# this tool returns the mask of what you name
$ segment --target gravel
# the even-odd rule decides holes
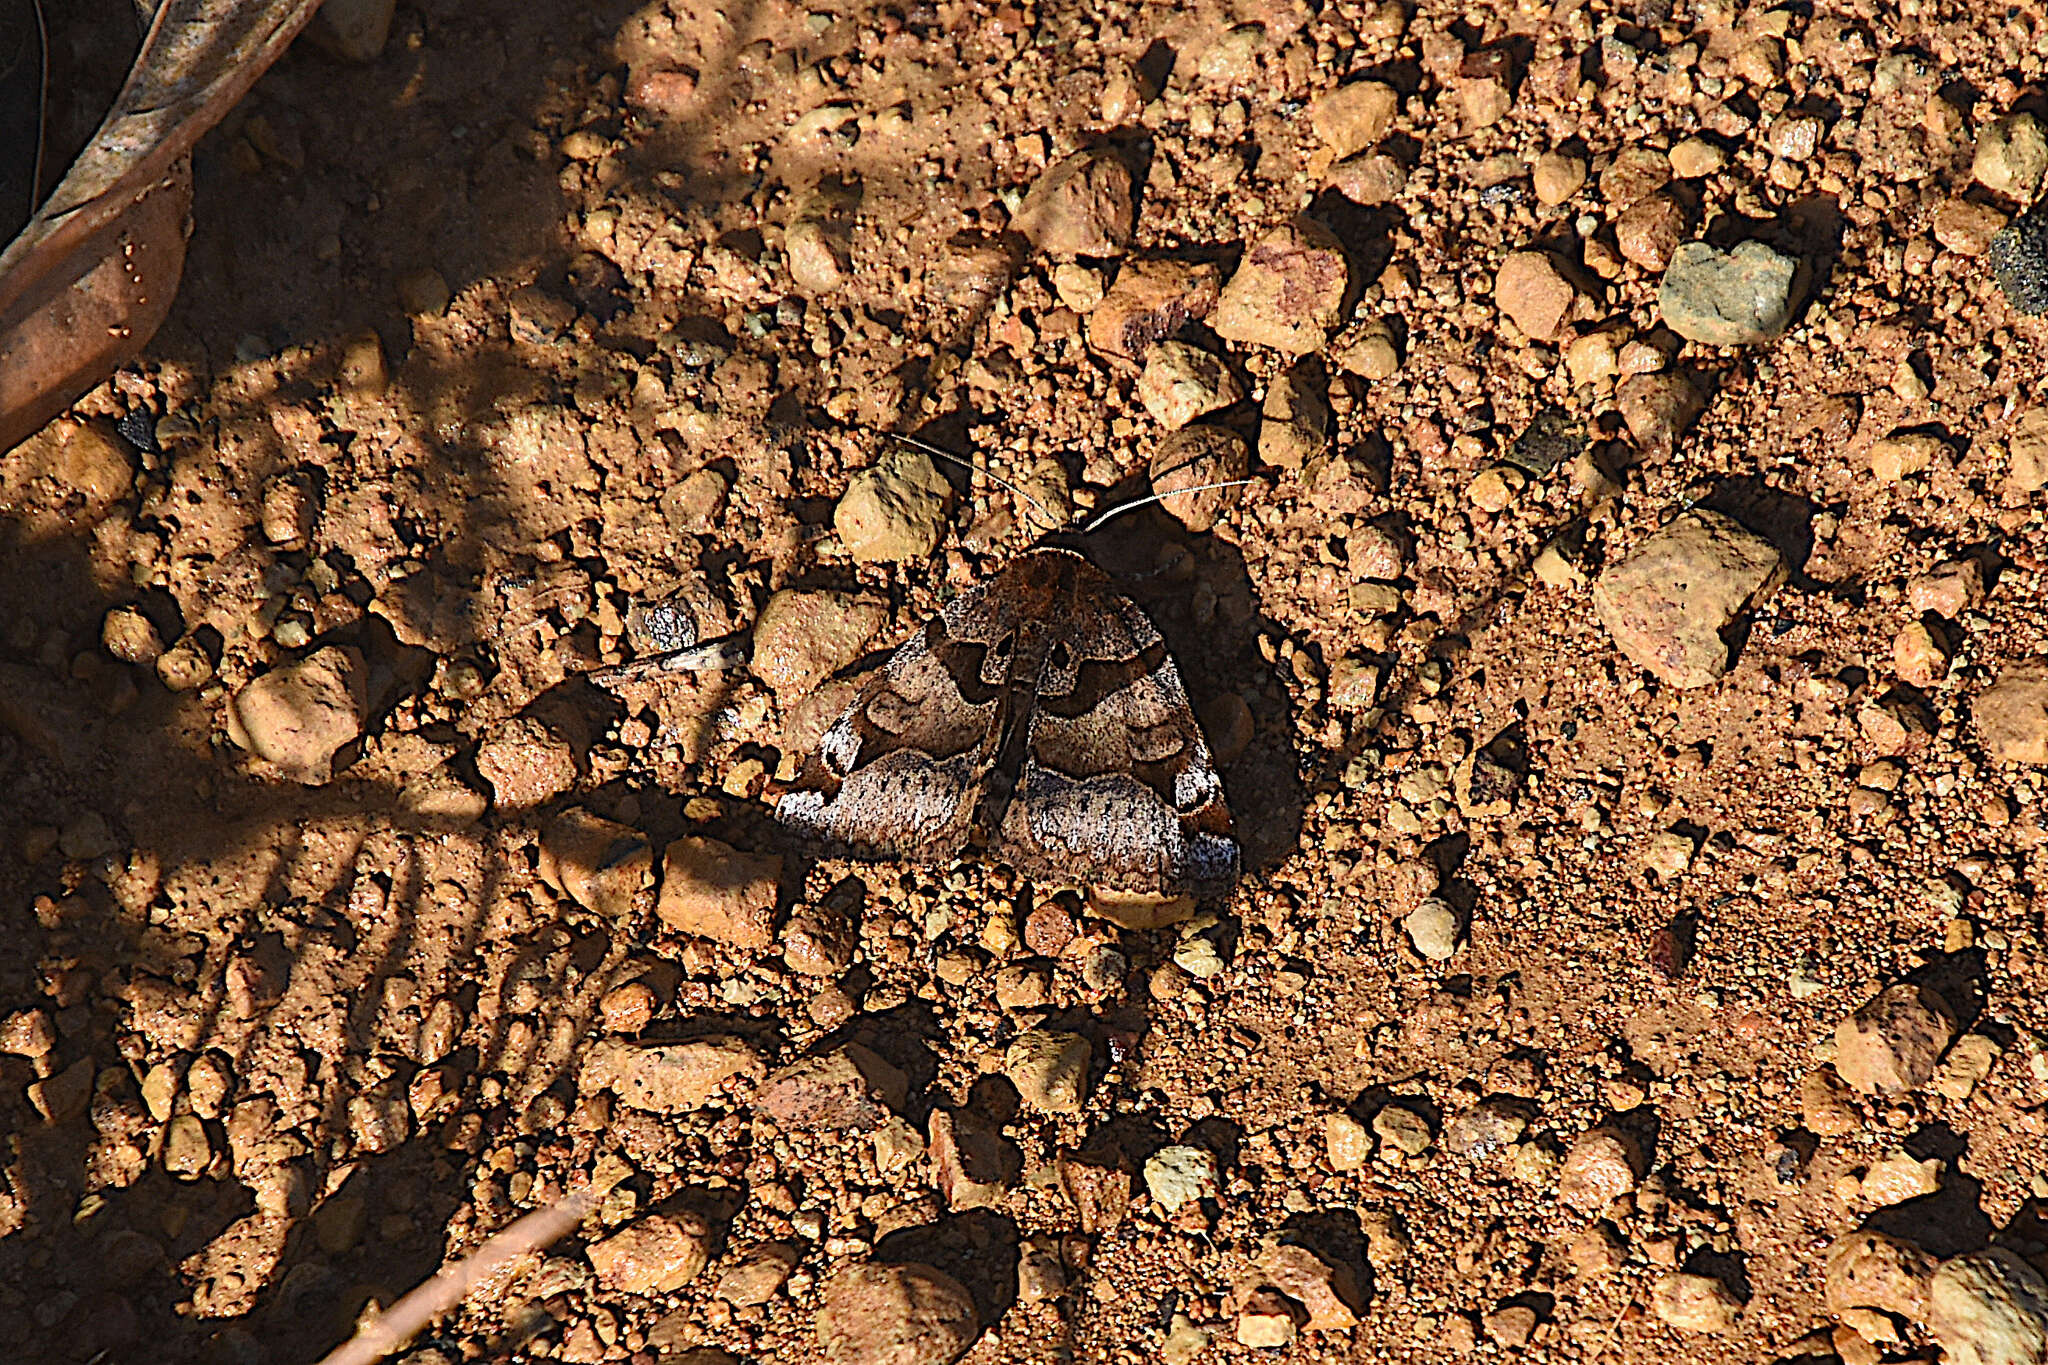
[[[1214,1154],[1204,1148],[1186,1145],[1170,1145],[1161,1148],[1144,1161],[1143,1176],[1147,1191],[1153,1201],[1170,1212],[1201,1199],[1213,1197],[1218,1191],[1218,1163]]]
[[[1052,1030],[1033,1030],[1020,1035],[1005,1053],[1004,1070],[1027,1105],[1047,1113],[1072,1113],[1080,1111],[1085,1098],[1092,1051],[1087,1040],[1077,1034]]]
[[[745,1040],[729,1035],[711,1035],[682,1042],[644,1045],[612,1040],[595,1047],[585,1061],[577,1082],[582,1091],[610,1090],[633,1107],[660,1114],[679,1114],[706,1108],[736,1076],[759,1080],[764,1070],[761,1057]]]
[[[770,598],[754,623],[751,667],[756,676],[779,694],[799,697],[859,658],[888,621],[887,607],[873,598],[826,590],[782,590]]]
[[[91,1357],[320,1358],[401,1267],[450,1259],[570,1189],[608,1191],[574,1237],[510,1263],[413,1354],[600,1360],[1219,1358],[1270,1341],[1282,1356],[1770,1357],[2031,1351],[2025,1277],[1951,1261],[1986,1330],[1931,1320],[1935,1267],[1988,1246],[2028,1256],[2048,1028],[2039,754],[2047,444],[2025,192],[2038,14],[1882,13],[1593,6],[1529,26],[1501,6],[1034,7],[757,10],[737,37],[686,5],[607,18],[480,0],[465,24],[400,5],[382,57],[360,66],[287,55],[195,155],[192,235],[172,319],[112,378],[0,463],[0,571],[17,590],[0,633],[0,754],[18,818],[0,835],[4,1116],[0,1336]],[[877,433],[917,432],[1078,520],[1144,481],[1168,438],[1140,383],[1162,343],[1222,363],[1196,454],[1257,484],[1121,516],[1087,545],[1158,627],[1218,760],[1247,874],[1230,898],[1135,901],[1021,878],[989,852],[856,868],[785,844],[771,807],[878,645],[902,639],[1051,528],[997,480],[903,456]],[[360,657],[332,737],[291,756],[318,786],[238,747],[230,718],[323,649]],[[641,1294],[596,1273],[589,1248],[688,1210],[710,1229],[709,1263],[677,1289]],[[1696,246],[1731,261],[1761,241],[1778,295],[1692,302],[1738,343],[1688,336],[1660,295]],[[1080,1087],[1011,1079],[1011,1044],[1050,1033],[1086,1039]],[[1754,536],[1732,560],[1638,559],[1719,509]],[[1897,982],[1938,991],[1957,1018],[1911,1033],[1859,1010]],[[747,632],[753,665],[673,674],[613,666]],[[1634,568],[1645,627],[1633,646],[1603,608]],[[1829,1241],[1884,1236],[1849,1281]]]
[[[1204,423],[1183,427],[1159,443],[1149,464],[1152,491],[1164,495],[1160,505],[1190,531],[1202,532],[1214,526],[1227,510],[1243,500],[1245,488],[1216,486],[1245,478],[1251,460],[1244,440],[1229,428]]]
[[[657,912],[662,922],[681,932],[744,951],[765,949],[775,941],[775,923],[782,867],[780,855],[745,853],[721,841],[701,836],[688,836],[670,843],[664,851]]]
[[[1393,87],[1377,81],[1365,80],[1343,85],[1316,98],[1308,107],[1309,124],[1333,160],[1341,160],[1374,147],[1387,134],[1399,109],[1399,94]]]
[[[1732,1334],[1738,1326],[1742,1302],[1720,1280],[1701,1274],[1674,1273],[1659,1277],[1651,1286],[1649,1298],[1651,1310],[1662,1322],[1683,1332],[1723,1336]]]
[[[2048,130],[2034,113],[2017,113],[1993,119],[1980,132],[1972,158],[1971,174],[1980,185],[2025,204],[2033,201],[2048,176]]]
[[[1150,348],[1136,389],[1146,411],[1168,431],[1177,431],[1203,415],[1234,404],[1243,397],[1243,388],[1222,357],[1178,341],[1161,341]]]
[[[1580,313],[1581,297],[1577,285],[1546,251],[1529,250],[1513,252],[1504,261],[1494,281],[1494,296],[1501,311],[1526,335],[1537,341],[1557,340],[1561,327]]]
[[[1017,211],[1013,224],[1038,250],[1056,256],[1108,257],[1120,254],[1130,242],[1135,217],[1131,171],[1121,158],[1109,151],[1091,151],[1073,155],[1054,165],[1034,184]]]
[[[652,1214],[589,1246],[587,1254],[594,1272],[605,1285],[629,1293],[646,1295],[672,1292],[694,1281],[707,1266],[714,1235],[713,1227],[697,1213],[680,1212]]]
[[[1222,284],[1221,272],[1214,263],[1171,260],[1131,259],[1123,263],[1102,299],[1088,314],[1087,333],[1090,344],[1099,351],[1133,361],[1142,361],[1153,344],[1174,334],[1189,322],[1205,320],[1216,307]]]
[[[1264,346],[1293,355],[1319,350],[1337,321],[1350,284],[1349,261],[1338,238],[1319,221],[1304,215],[1248,244],[1238,267],[1224,286],[1210,322],[1218,336],[1243,345]]]
[[[1825,1303],[1833,1312],[1858,1307],[1872,1308],[1917,1321],[1924,1318],[1931,1280],[1936,1268],[1936,1259],[1901,1238],[1865,1231],[1842,1237],[1829,1246],[1823,1263]]]
[[[829,1052],[792,1063],[770,1074],[762,1084],[758,1100],[760,1111],[784,1126],[837,1131],[875,1129],[903,1109],[909,1091],[906,1075],[870,1049],[858,1043],[847,1043]]]
[[[1447,961],[1455,955],[1460,942],[1460,923],[1456,910],[1447,902],[1433,897],[1426,900],[1402,920],[1403,928],[1416,952],[1430,961]]]
[[[542,837],[538,870],[543,881],[567,895],[577,905],[612,920],[624,920],[653,906],[654,852],[639,831],[579,807],[563,811],[548,823]]]
[[[1955,1016],[1949,1004],[1930,987],[1902,983],[1884,990],[1841,1022],[1836,1031],[1835,1070],[1850,1087],[1867,1095],[1915,1090],[1927,1084],[1956,1032]]]
[[[1614,1128],[1596,1127],[1578,1136],[1567,1150],[1557,1176],[1558,1196],[1569,1207],[1585,1210],[1598,1210],[1634,1190],[1644,1165],[1644,1155],[1633,1136]]]

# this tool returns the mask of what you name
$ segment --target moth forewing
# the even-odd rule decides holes
[[[1022,554],[986,583],[963,594],[907,642],[834,723],[778,803],[777,817],[798,841],[825,853],[928,862],[956,857],[975,834],[992,854],[1030,876],[1141,895],[1222,894],[1237,880],[1239,859],[1221,783],[1171,657],[1151,620],[1094,565],[1073,550],[1042,546]]]

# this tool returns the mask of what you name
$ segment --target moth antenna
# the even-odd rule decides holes
[[[1082,526],[1081,535],[1091,533],[1113,518],[1122,514],[1150,504],[1160,502],[1169,497],[1230,488],[1248,486],[1258,483],[1257,479],[1248,478],[1170,490],[1127,502],[1106,510]]]
[[[896,432],[877,432],[929,455],[944,459],[987,478],[1019,496],[1042,514],[1050,525],[1057,526],[1064,519],[1018,485],[967,457],[963,457],[918,437]]]

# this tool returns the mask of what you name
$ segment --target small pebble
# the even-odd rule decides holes
[[[1146,410],[1169,431],[1177,431],[1204,414],[1232,405],[1243,397],[1243,388],[1223,358],[1180,341],[1161,341],[1152,347],[1137,385],[1137,393]]]
[[[1587,162],[1579,156],[1554,151],[1545,153],[1538,158],[1532,170],[1532,184],[1539,202],[1547,206],[1557,206],[1572,198],[1586,183],[1588,172]]]
[[[163,642],[154,624],[138,607],[126,606],[111,609],[103,619],[101,635],[103,645],[111,655],[125,663],[146,666],[158,663],[163,653]]]
[[[1937,1064],[1957,1033],[1954,1011],[1930,986],[1903,983],[1887,988],[1840,1023],[1836,1031],[1834,1067],[1844,1082],[1862,1094],[1896,1094],[1919,1089],[1933,1077]]]
[[[1078,1113],[1085,1097],[1092,1051],[1086,1039],[1073,1033],[1050,1030],[1031,1030],[1019,1035],[1006,1051],[1004,1069],[1024,1101],[1033,1108],[1048,1113]]]
[[[1143,1177],[1150,1198],[1171,1213],[1194,1201],[1214,1196],[1218,1189],[1218,1170],[1215,1156],[1208,1149],[1186,1145],[1170,1145],[1160,1149],[1144,1162]]]
[[[1651,1285],[1650,1306],[1660,1320],[1682,1331],[1710,1335],[1730,1335],[1735,1329],[1741,1313],[1741,1302],[1720,1279],[1700,1274],[1675,1273],[1662,1276]]]
[[[1727,165],[1727,155],[1718,145],[1700,137],[1689,137],[1674,146],[1668,155],[1673,175],[1680,179],[1690,180],[1703,178],[1716,174]]]
[[[1704,242],[1688,242],[1676,248],[1659,289],[1658,306],[1663,322],[1682,337],[1713,346],[1759,345],[1776,337],[1790,321],[1797,262],[1759,241],[1744,241],[1725,253]]]

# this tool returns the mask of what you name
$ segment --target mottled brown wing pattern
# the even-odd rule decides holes
[[[822,736],[816,749],[777,803],[777,818],[798,842],[815,849],[873,858],[937,859],[956,855],[966,842],[983,799],[1003,727],[1009,669],[1007,640],[1013,635],[986,586],[962,594],[899,649]]]
[[[1221,894],[1237,880],[1238,854],[1220,781],[1166,645],[1145,613],[1110,587],[1107,575],[1070,550],[1040,549],[1019,558],[988,583],[957,598],[898,652],[831,727],[778,803],[777,816],[798,842],[822,852],[923,861],[954,857],[976,836],[1029,877],[1133,892]]]
[[[1142,610],[1109,587],[1106,577],[1088,565],[1078,578],[1070,614],[1050,630],[1034,689],[1021,770],[1001,825],[997,853],[1027,875],[1087,884],[1105,889],[1168,894],[1222,894],[1237,881],[1239,856],[1220,780],[1166,644]]]

